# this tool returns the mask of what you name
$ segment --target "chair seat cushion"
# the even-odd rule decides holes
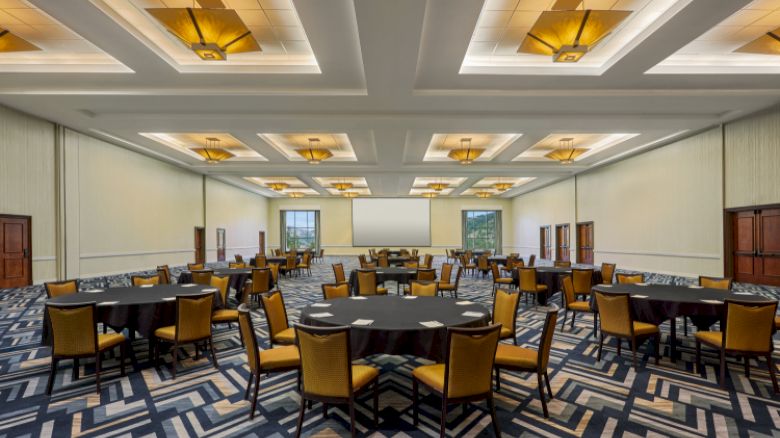
[[[588,302],[584,301],[573,301],[575,302],[568,303],[567,306],[568,309],[583,312],[591,312],[590,304]]]
[[[156,329],[154,333],[155,337],[166,340],[171,341],[175,341],[176,337],[176,325],[168,326]]]
[[[108,334],[98,334],[98,350],[102,350],[113,347],[117,345],[122,344],[126,339],[124,335],[120,333],[112,333]]]
[[[536,286],[536,291],[539,292],[547,291],[548,289],[546,285],[538,284]]]
[[[442,283],[440,282],[438,286],[439,290],[454,290],[455,288],[455,284],[446,283]]]
[[[233,322],[238,321],[238,311],[234,309],[220,309],[212,312],[212,323],[225,322]]]
[[[496,283],[505,284],[509,284],[513,283],[513,280],[514,279],[506,277],[508,278],[500,277],[502,278],[497,278],[493,281]]]
[[[265,350],[259,350],[260,366],[262,370],[267,371],[278,369],[295,367],[300,365],[300,354],[297,346],[293,345],[289,345]]]
[[[445,364],[431,364],[417,367],[412,372],[413,377],[428,386],[442,393],[444,388],[444,382]]]
[[[775,316],[775,321],[774,319],[775,327],[776,329],[780,329],[780,316]]]
[[[277,343],[286,344],[294,344],[296,339],[295,330],[291,327],[276,333],[273,337],[273,341]]]
[[[495,366],[503,366],[526,369],[535,370],[537,366],[537,361],[538,351],[513,345],[502,344],[498,344],[496,352],[495,361]]]
[[[722,343],[722,337],[723,335],[721,331],[697,331],[694,335],[697,340],[703,343],[717,347],[720,347]]]
[[[509,337],[511,337],[513,334],[512,330],[508,327],[506,327],[502,326],[500,330],[500,338],[503,339]]]
[[[352,379],[353,391],[357,391],[364,386],[369,383],[379,375],[379,370],[371,366],[363,365],[352,365]]]
[[[638,321],[633,321],[634,329],[634,335],[646,335],[658,333],[659,329],[657,325],[652,324]]]
[[[387,295],[389,289],[381,287],[377,287],[377,295]]]
[[[296,266],[299,269],[308,269],[309,267],[309,266],[304,264],[300,264]]]

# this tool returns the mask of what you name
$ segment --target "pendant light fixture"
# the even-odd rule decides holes
[[[282,182],[272,182],[267,184],[267,187],[270,188],[275,191],[280,192],[284,190],[289,187],[289,184]]]
[[[12,33],[6,29],[0,28],[0,53],[31,51],[37,51],[41,50],[39,47]]]
[[[300,192],[288,192],[287,195],[291,198],[302,198],[304,197],[304,193]]]
[[[492,185],[494,189],[495,189],[500,192],[504,192],[508,190],[514,186],[514,184],[506,182],[502,182],[500,177],[499,177],[497,182]]]
[[[434,198],[438,196],[439,194],[440,193],[433,191],[435,192],[425,192],[421,193],[421,196],[425,198]]]
[[[193,148],[192,151],[203,157],[208,164],[215,164],[233,157],[235,155],[220,146],[220,139],[213,137],[206,138],[206,143],[205,147],[199,148]]]
[[[309,144],[308,148],[297,149],[296,152],[311,164],[317,164],[332,157],[333,155],[328,149],[320,147],[320,138],[308,138]]]
[[[337,189],[338,191],[343,192],[353,187],[353,183],[347,182],[343,180],[340,181],[333,184],[332,183],[333,188]]]
[[[346,191],[341,194],[343,197],[350,198],[355,198],[359,196],[359,194],[358,192]]]
[[[448,154],[448,157],[465,165],[472,164],[474,160],[481,156],[485,149],[483,148],[472,148],[471,144],[472,138],[461,138],[460,143],[460,148],[451,150]]]
[[[449,187],[449,183],[446,183],[440,178],[438,182],[434,182],[427,184],[428,188],[429,188],[437,192],[441,192]]]
[[[545,155],[547,158],[558,161],[565,165],[574,163],[575,159],[586,152],[587,152],[587,149],[581,148],[575,148],[573,138],[561,138],[559,141],[559,147]]]
[[[475,192],[475,196],[482,199],[490,198],[492,195],[492,193],[490,192],[485,191]]]

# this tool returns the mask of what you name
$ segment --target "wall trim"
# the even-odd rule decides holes
[[[194,252],[194,248],[190,248],[186,249],[155,250],[147,251],[138,251],[107,253],[96,253],[80,254],[80,259],[90,259],[102,258],[123,257],[135,256],[154,255],[161,254],[184,253],[190,253]]]
[[[720,260],[721,256],[718,254],[696,253],[683,253],[661,252],[650,251],[630,250],[600,250],[594,249],[594,253],[615,254],[647,256],[656,256],[680,258],[709,259]],[[658,273],[664,273],[663,271]]]
[[[55,261],[57,260],[56,256],[40,256],[36,257],[32,257],[32,261],[34,262],[51,261]]]

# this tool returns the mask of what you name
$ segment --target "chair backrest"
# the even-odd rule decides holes
[[[324,256],[324,249],[320,249],[319,252],[318,258],[319,256],[319,258],[323,258]]]
[[[490,267],[494,282],[501,277],[500,272],[498,265],[494,262],[490,264]]]
[[[757,302],[730,300],[725,300],[726,308],[726,322],[723,336],[725,348],[729,350],[735,350],[759,353],[773,351],[773,344],[772,337],[774,329],[774,320],[777,307],[777,301],[763,301]]]
[[[326,300],[335,298],[350,297],[350,287],[348,283],[344,282],[333,284],[321,284],[323,294],[323,298]]]
[[[417,258],[419,253],[419,250],[417,249],[412,249],[411,254],[412,257]]]
[[[519,289],[522,291],[532,292],[536,292],[537,280],[537,273],[535,268],[529,268],[518,268],[519,278]]]
[[[308,268],[311,264],[311,253],[312,252],[308,251],[304,253],[302,259],[302,265]]]
[[[133,286],[152,285],[160,285],[160,275],[146,276],[135,275],[131,277],[131,282]]]
[[[229,263],[228,266],[231,269],[242,269],[246,268],[246,264],[243,262],[238,262],[234,263]]]
[[[60,296],[74,294],[78,292],[78,280],[65,280],[67,281],[55,282],[49,282],[45,283],[45,288],[48,298],[52,298]]]
[[[234,255],[236,263],[244,263],[243,256],[239,254],[236,254]]]
[[[281,248],[277,248],[275,249],[274,250],[274,255],[278,257],[282,256],[283,253]]]
[[[276,285],[277,289],[280,287],[278,285],[279,271],[280,268],[278,263],[272,263],[267,266],[270,270],[273,281],[273,284]]]
[[[550,309],[546,310],[545,324],[542,333],[538,350],[537,364],[539,364],[540,370],[546,370],[549,361],[549,357],[553,340],[558,313],[558,306],[552,305]]]
[[[629,284],[640,283],[644,282],[644,274],[640,273],[641,274],[628,274],[618,273],[616,276],[618,284]]]
[[[276,334],[288,328],[289,328],[285,305],[281,291],[275,291],[267,294],[260,295],[262,304],[268,325],[268,331],[271,339],[273,339]]]
[[[61,304],[45,303],[51,323],[52,333],[52,356],[79,356],[94,355],[97,351],[97,334],[96,305],[94,301],[89,303],[67,304]]]
[[[510,266],[513,268],[518,268],[525,267],[524,261],[522,259],[518,259],[514,261],[514,263]],[[529,267],[532,267],[534,265],[529,265]]]
[[[425,254],[423,263],[424,267],[428,269],[432,268],[433,258],[434,257],[430,254]]]
[[[565,308],[570,304],[576,301],[576,297],[575,292],[574,285],[571,275],[566,276],[562,277],[561,282],[562,282],[564,298],[565,299],[564,304]]]
[[[728,290],[732,289],[733,282],[732,278],[724,278],[704,276],[699,276],[699,285],[703,287],[708,288]]]
[[[213,274],[213,270],[202,270],[198,271],[196,270],[191,271],[192,279],[195,284],[204,285],[210,285],[211,278]]]
[[[572,269],[572,277],[574,289],[575,293],[584,294],[589,293],[592,287],[593,269]]]
[[[447,263],[443,263],[441,268],[441,272],[439,282],[445,284],[449,284],[452,274],[453,264]]]
[[[377,291],[377,276],[376,271],[372,270],[357,270],[358,286],[358,295],[376,295]]]
[[[535,254],[531,254],[529,258],[528,265],[526,266],[530,267],[534,267],[535,265],[536,256]]]
[[[288,254],[286,257],[286,264],[285,268],[288,269],[295,269],[296,267],[296,255],[292,254]]]
[[[571,267],[571,262],[569,261],[558,260],[554,261],[554,267],[559,268],[567,268]]]
[[[518,293],[511,293],[502,289],[497,289],[494,299],[492,321],[493,324],[501,324],[502,327],[510,329],[513,334],[515,331],[516,319],[520,294]]]
[[[406,257],[410,256],[410,254],[408,250],[406,249],[401,249],[399,252],[399,256]]]
[[[633,326],[630,309],[630,298],[629,294],[623,293],[608,293],[595,291],[595,296],[600,317],[600,325],[603,332],[608,334],[624,336],[628,337],[633,335]]]
[[[416,261],[406,261],[408,262],[404,262],[404,267],[410,269],[415,269],[419,268],[419,263]]]
[[[255,263],[256,267],[260,268],[264,268],[267,267],[267,257],[264,255],[257,255],[255,258]]]
[[[171,279],[170,270],[168,265],[159,265],[161,266],[157,266],[157,272],[160,277],[161,284],[171,284]]]
[[[436,281],[436,270],[431,268],[418,268],[415,279],[419,281]]]
[[[210,286],[218,289],[221,301],[223,307],[227,307],[228,303],[228,296],[229,288],[230,276],[226,276],[222,277],[215,275],[211,277]]]
[[[185,343],[208,338],[211,334],[211,317],[212,313],[214,296],[212,292],[202,293],[204,294],[192,295],[176,295],[176,339],[177,343]]]
[[[252,279],[251,287],[252,285],[251,293],[263,293],[268,292],[271,288],[271,279],[272,273],[270,268],[253,268],[252,271]]]
[[[438,284],[434,281],[426,281],[412,280],[410,283],[410,294],[413,296],[431,296],[433,297],[438,296]]]
[[[188,263],[187,266],[189,271],[196,270],[203,270],[205,267],[203,263]]]
[[[601,268],[602,284],[612,284],[614,275],[616,268],[616,264],[608,263],[602,263]]]
[[[483,255],[479,257],[478,256],[477,264],[477,268],[481,270],[487,270],[489,269],[488,258],[487,256]]]
[[[338,398],[349,398],[352,394],[352,372],[350,338],[350,327],[313,327],[296,324],[295,328],[297,341],[300,353],[302,380],[302,394]]]
[[[376,263],[365,263],[363,267],[361,268],[366,269],[377,269],[377,267],[378,267]]]
[[[346,278],[344,268],[342,263],[332,264],[332,266],[336,283],[344,283],[347,281]]]
[[[238,321],[241,338],[243,341],[246,351],[248,363],[251,371],[254,374],[258,373],[260,369],[260,361],[257,338],[254,329],[254,325],[251,318],[251,313],[249,307],[245,304],[240,304],[238,308]]]
[[[380,253],[380,254],[378,258],[378,266],[381,267],[389,267],[389,262],[388,257],[386,253]]]
[[[492,325],[487,327],[475,328],[447,328],[447,343],[445,367],[444,397],[449,398],[457,398],[490,393],[491,389],[491,381],[492,373],[501,325]]]

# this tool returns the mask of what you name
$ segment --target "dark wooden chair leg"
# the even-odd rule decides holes
[[[178,345],[174,345],[171,349],[172,359],[172,378],[175,379],[176,377],[177,363],[178,349]]]
[[[210,336],[208,340],[212,358],[214,367],[219,370],[219,367],[218,362],[213,343],[213,337]]]
[[[350,428],[351,436],[354,438],[356,430],[355,429],[355,401],[354,399],[350,399],[349,405],[350,423]]]
[[[79,379],[79,369],[80,367],[79,362],[80,362],[78,358],[74,358],[73,361],[72,380],[75,381]]]
[[[701,343],[697,340],[696,339],[695,346],[696,350],[695,359],[695,371],[700,374],[701,372]]]
[[[541,373],[537,373],[538,389],[539,394],[541,403],[542,404],[543,412],[545,418],[549,418],[545,395],[544,392],[544,385],[542,375]]]
[[[744,369],[746,378],[750,379],[750,360],[749,356],[745,356],[744,359]]]
[[[655,360],[655,364],[658,365],[660,360],[660,343],[661,337],[660,330],[659,332],[654,338],[654,346]]]
[[[549,377],[547,372],[546,370],[543,374],[548,392],[551,399],[554,398],[553,393],[550,386]]]
[[[301,435],[302,427],[305,413],[306,405],[306,401],[302,396],[301,399],[301,404],[298,418],[297,423],[296,434],[296,438],[299,438]]]
[[[419,422],[418,415],[419,389],[417,380],[413,377],[413,389],[413,398],[412,402],[413,412],[413,425],[418,427]]]
[[[258,396],[260,383],[260,372],[256,373],[255,378],[253,397],[251,409],[251,413],[250,418],[253,418],[255,414]]]
[[[631,341],[632,355],[633,366],[636,371],[638,369],[637,362],[637,339],[632,337]]]
[[[496,367],[495,370],[495,381],[496,391],[500,391],[500,368]]]
[[[572,316],[570,326],[572,330],[574,327],[576,316],[576,311],[572,311]]]
[[[378,413],[379,405],[378,400],[379,402],[378,378],[374,383],[373,392],[373,404],[374,426],[375,430],[378,426]]]
[[[50,373],[47,385],[47,395],[51,395],[56,374],[57,369],[58,359],[53,357],[52,356],[51,361]]]
[[[568,314],[568,312],[569,311],[565,310],[565,302],[564,304],[564,316],[562,320],[561,330],[562,332],[565,328],[566,323]]]
[[[777,380],[775,367],[771,353],[766,354],[766,358],[769,370],[770,377],[773,385],[773,389],[775,393],[780,392],[778,388],[778,384]]]
[[[96,385],[96,394],[100,394],[101,390],[101,386],[100,385],[101,381],[100,378],[101,370],[102,366],[101,365],[102,355],[100,351],[98,351],[95,358],[95,363]]]
[[[494,433],[497,438],[501,438],[500,428],[497,419],[494,401],[491,393],[491,395],[487,398],[487,402],[491,417]]]
[[[603,345],[604,337],[603,331],[600,335],[599,339],[599,343],[597,357],[597,361],[601,361]]]
[[[124,377],[126,374],[125,369],[125,365],[126,351],[127,345],[126,347],[127,342],[123,342],[120,346],[120,376]]]
[[[725,350],[721,347],[720,354],[720,385],[722,389],[726,389],[726,382],[725,384],[726,373]]]
[[[446,423],[447,407],[447,403],[446,399],[445,399],[442,394],[441,416],[440,423],[440,438],[445,438],[446,432]]]
[[[251,372],[250,375],[248,379],[247,380],[247,385],[246,387],[244,399],[247,400],[249,399],[249,395],[253,380],[254,376]]]

